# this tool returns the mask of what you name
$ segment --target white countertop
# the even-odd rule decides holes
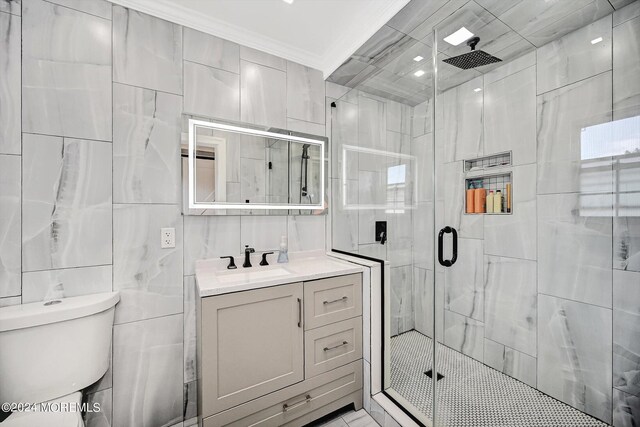
[[[309,251],[307,252],[289,253],[289,263],[277,264],[277,252],[270,256],[270,266],[259,266],[260,257],[259,253],[252,254],[252,268],[242,268],[244,255],[235,257],[235,262],[238,268],[234,270],[227,270],[228,259],[210,259],[196,261],[196,280],[199,297],[204,297],[267,287],[271,286],[362,272],[364,267],[328,256],[324,251]]]

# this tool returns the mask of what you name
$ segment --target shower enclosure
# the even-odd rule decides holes
[[[443,426],[640,426],[640,76],[640,2],[569,2],[534,0],[525,2],[412,0],[329,77],[331,157],[332,248],[386,261],[389,273],[385,278],[382,371],[383,392],[420,424]],[[479,63],[477,55],[455,58],[470,52],[467,40],[500,62]]]

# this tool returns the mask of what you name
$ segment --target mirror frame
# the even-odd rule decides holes
[[[325,140],[293,135],[289,133],[280,133],[261,130],[253,128],[213,121],[201,120],[189,118],[188,123],[188,209],[235,210],[246,210],[250,208],[270,210],[325,210],[325,153]],[[295,141],[319,146],[321,155],[320,166],[320,193],[319,204],[279,204],[257,203],[218,203],[196,202],[195,195],[196,178],[195,180],[196,131],[198,127],[221,130],[265,137],[288,141]]]

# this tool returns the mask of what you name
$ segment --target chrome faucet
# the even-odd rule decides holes
[[[250,247],[248,246],[250,245],[245,245],[245,259],[243,265],[244,268],[251,267],[252,267],[250,260],[250,254],[255,252],[255,249]]]

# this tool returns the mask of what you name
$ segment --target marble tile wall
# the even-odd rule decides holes
[[[41,301],[54,297],[81,295],[118,290],[122,301],[117,305],[110,367],[104,377],[86,390],[88,402],[100,402],[104,412],[87,415],[86,426],[194,425],[197,409],[195,358],[195,260],[229,254],[239,255],[246,244],[261,250],[278,249],[281,235],[288,235],[290,251],[325,249],[326,216],[197,217],[181,215],[181,176],[179,146],[182,111],[223,119],[237,120],[325,135],[325,86],[320,72],[250,48],[100,0],[0,1],[0,164],[0,306]],[[160,250],[159,233],[162,227],[176,228],[176,248]]]

